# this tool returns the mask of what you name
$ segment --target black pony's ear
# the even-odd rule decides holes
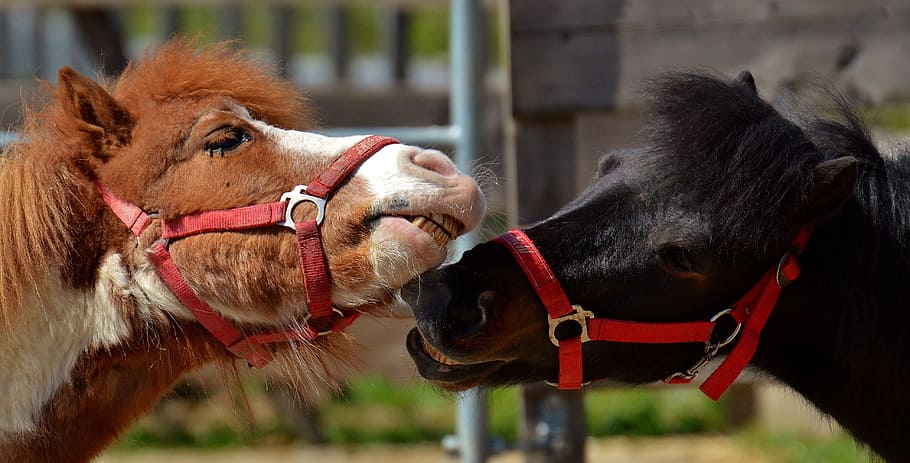
[[[752,91],[757,94],[758,93],[755,81],[750,71],[746,70],[742,70],[737,76],[736,80],[743,84],[744,86]]]
[[[101,148],[120,147],[128,145],[135,118],[124,108],[103,88],[98,84],[68,67],[62,67],[58,73],[58,97],[65,112],[77,121],[78,129],[85,134]],[[102,149],[98,154],[105,155],[110,153]]]
[[[857,175],[857,160],[852,157],[847,156],[821,162],[815,167],[813,183],[810,188],[809,197],[811,211],[817,221],[824,221],[830,219],[840,211],[853,194]]]

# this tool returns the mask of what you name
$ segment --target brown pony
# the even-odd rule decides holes
[[[211,361],[232,367],[235,357],[204,327],[166,285],[150,260],[149,248],[162,237],[162,223],[202,211],[215,211],[274,202],[297,185],[308,183],[333,160],[365,137],[331,138],[303,131],[312,126],[311,112],[304,98],[287,83],[270,76],[261,66],[225,44],[196,51],[192,45],[177,40],[131,65],[115,83],[98,84],[65,67],[60,71],[58,83],[40,109],[27,111],[21,142],[7,149],[0,173],[2,231],[0,235],[0,409],[0,461],[88,461],[157,400],[183,374]],[[477,226],[485,208],[477,183],[461,173],[439,152],[390,143],[365,160],[329,199],[320,231],[328,264],[331,303],[344,315],[381,310],[400,304],[399,286],[445,259],[447,240]],[[295,234],[281,226],[200,234],[169,242],[169,252],[193,293],[244,334],[306,326],[309,317]],[[348,338],[339,332],[309,340],[269,345],[275,368],[298,377],[306,387],[334,385],[351,361]],[[101,199],[100,183],[121,199],[157,216],[137,238]],[[309,204],[293,209],[295,222],[314,217],[317,211]]]

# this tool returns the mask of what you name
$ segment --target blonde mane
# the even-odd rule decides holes
[[[7,328],[26,295],[36,293],[43,279],[75,254],[80,236],[73,226],[74,218],[91,213],[97,207],[88,160],[92,155],[92,145],[79,135],[78,122],[65,111],[59,90],[45,82],[43,99],[26,103],[24,123],[20,130],[23,141],[9,146],[0,160],[0,215],[3,219],[0,228],[0,326]],[[116,81],[102,84],[137,121],[155,110],[160,103],[196,99],[218,95],[229,97],[246,107],[256,118],[281,127],[300,130],[311,127],[313,119],[304,96],[290,84],[269,74],[271,67],[224,43],[199,50],[192,41],[175,40],[152,52],[147,52],[143,59],[130,65]]]

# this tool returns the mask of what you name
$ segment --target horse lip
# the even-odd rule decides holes
[[[458,195],[449,195],[433,198],[418,198],[412,201],[405,201],[399,204],[393,201],[374,204],[369,215],[364,219],[368,221],[381,216],[399,216],[414,217],[423,216],[430,217],[434,216],[440,218],[446,216],[452,223],[445,227],[455,238],[476,229],[480,225],[486,206],[486,199],[478,188],[475,198],[463,198]]]
[[[476,363],[467,363],[460,365],[449,365],[441,363],[432,358],[423,348],[422,343],[426,342],[418,330],[414,328],[408,334],[406,344],[409,353],[416,365],[421,376],[429,380],[451,389],[462,389],[473,386],[488,376],[506,362],[497,360]]]

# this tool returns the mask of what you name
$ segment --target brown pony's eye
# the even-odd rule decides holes
[[[211,157],[215,155],[224,156],[225,153],[235,150],[242,144],[246,142],[252,141],[252,135],[241,127],[230,127],[221,129],[212,132],[207,138],[204,145],[204,152]]]

